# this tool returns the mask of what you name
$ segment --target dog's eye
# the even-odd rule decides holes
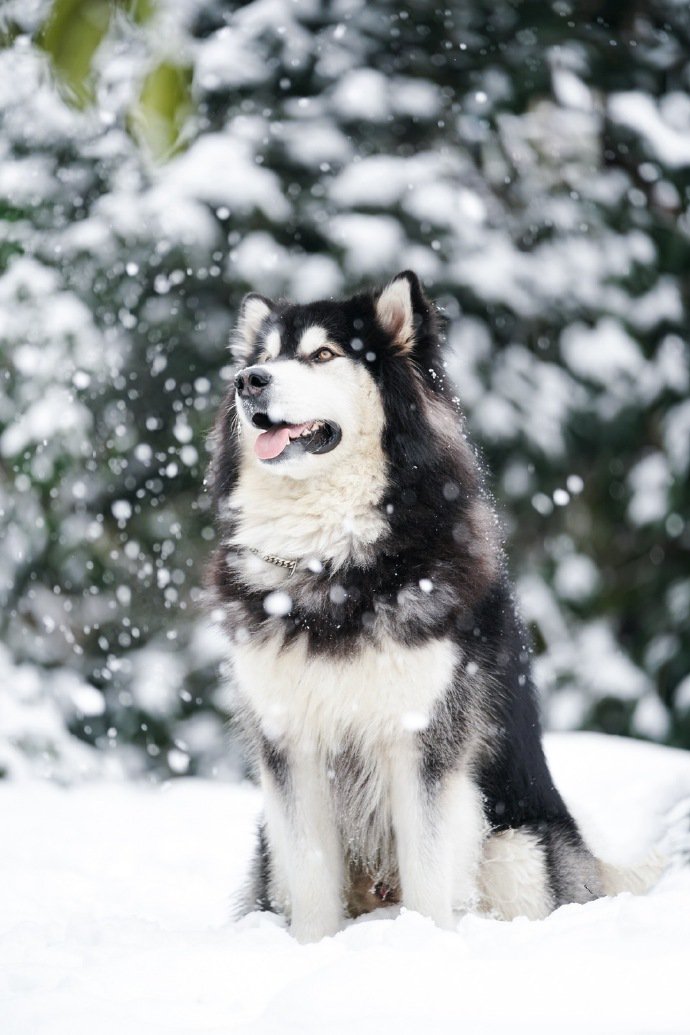
[[[334,351],[327,347],[323,347],[311,356],[312,362],[322,363],[327,362],[332,359],[337,357],[337,355]]]

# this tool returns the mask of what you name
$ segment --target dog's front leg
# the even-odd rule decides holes
[[[453,927],[453,906],[472,898],[482,841],[482,816],[480,802],[471,780],[462,772],[446,774],[441,780],[428,778],[420,754],[409,744],[405,749],[395,753],[391,770],[391,804],[403,905],[430,918],[441,927]]]
[[[343,852],[335,820],[329,780],[325,766],[316,755],[300,750],[282,752],[280,765],[262,765],[261,773],[268,835],[276,866],[278,882],[286,900],[285,905],[291,917],[291,931],[299,942],[311,942],[339,931],[343,915]]]

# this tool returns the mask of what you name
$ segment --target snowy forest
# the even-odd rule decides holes
[[[90,774],[239,776],[242,760],[228,747],[220,638],[205,611],[201,583],[215,534],[204,487],[207,436],[230,373],[229,336],[240,298],[249,290],[305,302],[383,283],[402,268],[414,268],[449,320],[449,369],[497,502],[523,615],[530,628],[546,727],[605,731],[690,748],[690,352],[686,338],[690,280],[690,9],[684,0],[464,0],[460,2],[327,0],[2,0],[0,21],[0,775],[45,775],[68,783]]]

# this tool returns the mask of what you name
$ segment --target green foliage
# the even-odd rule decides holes
[[[131,119],[136,136],[157,160],[169,159],[180,147],[184,131],[192,112],[190,93],[192,74],[191,68],[178,66],[168,62],[161,62],[145,77],[139,97],[132,112]]]
[[[145,25],[155,12],[152,0],[52,0],[50,12],[40,35],[40,43],[48,55],[67,99],[81,108],[94,103],[94,63],[98,49],[107,38],[118,12],[138,25]],[[164,59],[158,61],[145,75],[130,113],[128,124],[139,141],[156,160],[169,158],[179,149],[184,131],[192,111],[190,92],[192,74],[189,66]]]
[[[92,65],[97,50],[107,35],[116,11],[120,9],[136,22],[145,23],[153,13],[153,0],[73,0],[52,0],[49,16],[40,35],[41,45],[49,55],[52,63],[71,99],[81,107],[93,101]]]
[[[92,100],[91,68],[94,55],[106,34],[110,24],[112,5],[108,0],[55,0],[50,18],[44,30],[42,42],[56,69],[76,103],[83,105]]]

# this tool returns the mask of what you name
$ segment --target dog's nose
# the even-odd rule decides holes
[[[259,396],[270,383],[272,379],[271,373],[264,367],[256,365],[245,368],[236,375],[234,382],[236,390],[241,397],[246,397]]]

